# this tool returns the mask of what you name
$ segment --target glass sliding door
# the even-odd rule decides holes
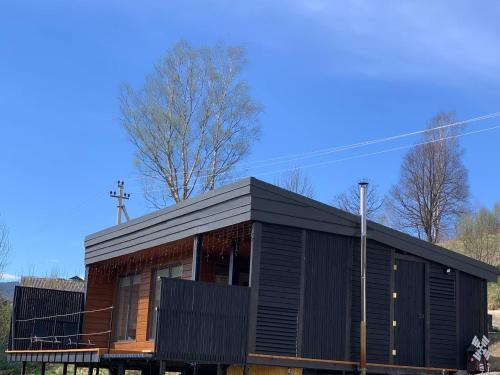
[[[156,334],[157,314],[157,309],[160,303],[161,289],[161,277],[172,278],[180,278],[182,275],[182,265],[178,265],[176,266],[167,267],[156,270],[154,273],[152,284],[152,289],[150,298],[151,302],[150,307],[149,330],[149,339],[154,340]]]

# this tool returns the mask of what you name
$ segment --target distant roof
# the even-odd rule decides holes
[[[85,259],[86,265],[128,254],[205,232],[248,221],[254,221],[288,226],[349,236],[360,236],[360,217],[254,178],[250,177],[235,183],[221,187],[174,205],[87,236],[85,240]],[[497,280],[498,272],[497,268],[374,222],[368,221],[368,238],[406,252],[462,271],[490,281]]]
[[[84,292],[84,284],[83,280],[79,278],[77,279],[74,277],[70,279],[58,278],[42,277],[26,276],[22,276],[21,279],[20,285],[25,287],[29,287],[46,289],[50,289],[66,291],[75,292]]]

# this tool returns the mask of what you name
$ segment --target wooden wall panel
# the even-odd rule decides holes
[[[390,363],[390,336],[391,332],[390,328],[391,284],[391,274],[392,270],[391,257],[391,248],[374,241],[368,241],[367,246],[367,361],[375,363]],[[359,238],[354,241],[353,254],[352,281],[352,299],[351,304],[352,308],[351,312],[352,316],[351,323],[351,360],[359,360],[359,336],[360,314],[360,246]]]
[[[318,232],[308,231],[306,237],[305,264],[304,308],[302,328],[302,356],[317,359],[343,360],[348,359],[348,353],[346,349],[350,335],[348,318],[350,314],[350,286],[353,239],[348,237]]]
[[[9,349],[17,350],[28,349],[41,349],[45,347],[60,349],[72,348],[67,339],[58,339],[54,336],[76,335],[71,338],[73,342],[77,339],[81,328],[81,312],[83,308],[84,293],[30,287],[16,286],[13,301],[12,324],[9,339]],[[45,337],[43,343],[32,343],[31,340],[34,336]]]
[[[447,267],[432,262],[429,267],[429,324],[429,342],[430,346],[428,349],[430,365],[433,367],[438,367],[455,368],[457,363],[456,329],[457,325],[455,280],[456,282],[456,271],[452,269],[449,275],[446,271]]]
[[[88,285],[86,303],[86,310],[96,310],[116,305],[115,295],[119,277],[139,273],[141,280],[139,288],[136,340],[112,342],[111,348],[127,350],[153,350],[155,344],[148,338],[150,299],[153,274],[156,269],[171,265],[182,264],[182,279],[191,279],[192,255],[190,247],[183,251],[178,251],[167,261],[145,261],[131,268],[105,265],[113,261],[89,265]],[[110,311],[97,312],[99,313],[86,314],[83,331],[85,333],[103,332],[109,330]],[[108,335],[87,336],[98,347],[108,347]],[[119,261],[126,264],[132,256],[120,258]],[[140,257],[142,253],[135,253],[135,257]],[[156,249],[147,249],[145,253]],[[107,272],[104,269],[115,270]]]
[[[156,355],[157,359],[187,362],[238,363],[246,363],[247,321],[250,288],[240,286],[232,286],[206,282],[163,278],[162,281],[160,311],[158,322],[158,334],[156,346]]]
[[[474,336],[482,337],[482,335],[487,335],[487,302],[486,281],[465,273],[459,271],[458,282],[458,312],[459,316],[458,339],[458,353],[460,361],[460,368],[465,368],[465,360],[466,356],[465,351],[470,344]]]
[[[298,328],[301,288],[301,278],[303,242],[302,230],[283,226],[263,224],[262,229],[259,284],[257,308],[255,348],[257,353],[296,356],[298,351]]]
[[[114,297],[116,286],[116,275],[110,275],[106,278],[99,277],[99,274],[89,269],[87,284],[87,293],[85,305],[85,311],[90,311],[108,308],[114,305]],[[112,310],[107,310],[94,313],[86,313],[84,317],[83,333],[88,334],[108,331],[110,326],[109,323],[112,312]],[[107,347],[108,343],[108,334],[104,335],[99,335],[85,336],[98,347]]]

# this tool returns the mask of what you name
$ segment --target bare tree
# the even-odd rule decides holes
[[[332,202],[333,205],[341,209],[352,213],[358,215],[360,211],[360,204],[359,188],[358,184],[354,184],[346,191],[335,195]],[[384,202],[384,198],[380,195],[377,184],[371,182],[367,179],[363,180],[369,182],[367,190],[367,216],[372,219],[380,212]]]
[[[303,174],[300,168],[296,168],[279,176],[275,181],[275,184],[285,189],[293,192],[299,194],[303,195],[310,198],[314,198],[314,189],[307,176],[308,175]]]
[[[393,219],[397,226],[430,242],[435,243],[443,239],[456,220],[465,210],[469,192],[467,180],[468,174],[462,162],[463,150],[460,146],[456,136],[459,132],[458,127],[445,127],[456,121],[451,113],[441,113],[432,118],[420,144],[412,148],[405,156],[401,167],[399,182],[391,188],[389,206],[392,213]]]
[[[165,206],[172,198],[176,203],[185,200],[195,191],[211,190],[226,177],[236,164],[248,154],[252,142],[257,138],[259,131],[258,116],[261,110],[250,95],[248,86],[241,76],[245,63],[244,52],[241,48],[216,46],[211,48],[196,48],[185,42],[178,42],[155,67],[153,73],[147,76],[143,86],[136,90],[129,86],[124,87],[120,100],[121,122],[136,150],[137,163],[146,181],[146,198],[157,207]]]
[[[5,224],[0,224],[0,278],[2,278],[6,268],[11,248],[11,244],[9,238],[9,234],[8,229]]]
[[[500,204],[496,203],[494,210],[489,211],[487,208],[481,208],[476,211],[470,212],[462,216],[457,227],[458,242],[464,254],[473,258],[496,266],[500,264]]]

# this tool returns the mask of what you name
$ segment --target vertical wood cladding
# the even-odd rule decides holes
[[[397,271],[395,271],[395,290],[397,297],[394,301],[394,313],[396,324],[393,328],[394,332],[394,346],[396,353],[394,360],[395,364],[411,366],[425,366],[425,328],[426,319],[425,312],[426,308],[425,297],[425,263],[416,258],[416,260],[406,259],[400,259],[396,257]]]
[[[89,270],[87,284],[87,292],[85,306],[85,311],[91,311],[105,309],[114,305],[114,299],[116,283],[116,275],[112,274],[104,275],[99,276],[99,274],[93,271],[90,265]],[[83,332],[87,335],[98,332],[104,332],[109,330],[109,322],[113,312],[110,310],[96,312],[85,314]],[[95,336],[86,336],[97,347],[107,347],[108,343],[108,335],[97,335]]]
[[[372,241],[368,241],[367,246],[367,361],[375,363],[389,363],[390,345],[390,320],[391,288],[390,282],[392,269],[391,260],[391,249],[379,243]],[[360,313],[360,244],[359,239],[355,239],[352,251],[353,261],[352,273],[351,332],[351,360],[359,360],[359,335]]]
[[[302,331],[302,357],[342,360],[347,359],[346,347],[348,340],[346,327],[348,323],[348,305],[350,300],[351,254],[353,246],[353,238],[318,232],[308,231],[306,238],[304,297],[304,307]]]
[[[112,347],[117,349],[136,350],[149,350],[153,349],[153,343],[148,335],[149,315],[152,279],[155,270],[170,265],[182,265],[182,279],[191,279],[192,255],[188,252],[184,252],[174,256],[171,261],[155,264],[147,262],[137,269],[124,272],[110,271],[105,274],[94,269],[98,264],[89,266],[89,270],[86,303],[86,310],[96,310],[105,308],[116,305],[115,291],[116,292],[118,278],[130,274],[139,274],[141,279],[139,290],[139,296],[137,316],[137,323],[136,340],[112,342]],[[87,334],[91,333],[108,331],[111,311],[107,310],[85,315],[83,332]],[[87,336],[96,347],[107,347],[108,343],[108,335]],[[127,258],[122,259],[126,262]]]
[[[13,323],[10,334],[9,348],[14,350],[47,348],[52,349],[60,349],[73,348],[73,345],[68,345],[68,339],[56,339],[52,336],[61,336],[76,335],[71,337],[74,343],[77,339],[76,334],[81,333],[81,314],[73,314],[83,311],[84,294],[80,292],[72,292],[48,289],[16,286],[13,301]],[[29,338],[34,336],[42,337],[43,343],[38,342],[32,343]],[[29,319],[48,317],[44,319],[28,320]],[[52,316],[70,314],[72,315],[52,317]]]
[[[466,355],[465,351],[470,344],[474,336],[480,337],[487,333],[487,302],[486,281],[459,271],[458,294],[459,303],[458,312],[460,319],[458,333],[459,333],[458,348],[461,368],[464,368]]]
[[[303,249],[302,242],[302,231],[298,229],[267,224],[263,224],[262,227],[258,300],[256,326],[255,349],[257,353],[285,355],[293,356],[297,355],[298,320],[299,316],[301,277],[302,253]]]
[[[456,296],[455,283],[456,273],[453,269],[448,275],[446,267],[436,263],[430,263],[429,270],[429,312],[430,316],[429,335],[429,366],[436,367],[455,368],[457,363],[456,328],[457,321],[456,310]]]
[[[158,323],[158,333],[155,351],[158,358],[167,360],[190,361],[203,361],[219,363],[245,363],[246,359],[247,329],[248,308],[250,289],[246,287],[225,285],[196,281],[162,278],[161,296]]]

